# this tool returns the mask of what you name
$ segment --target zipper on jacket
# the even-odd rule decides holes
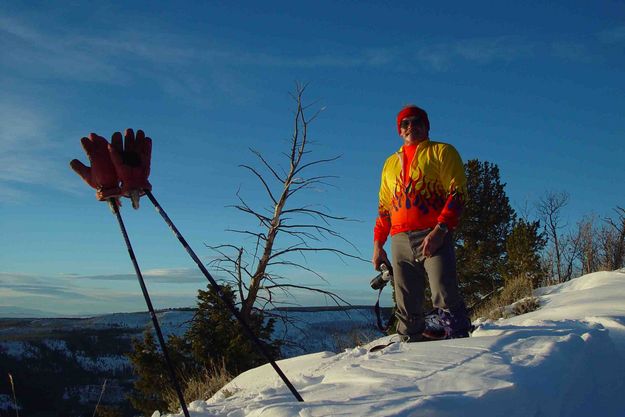
[[[400,179],[402,183],[402,187],[405,190],[404,171],[403,149],[403,148],[403,145],[398,152],[395,153],[398,157],[400,164]]]

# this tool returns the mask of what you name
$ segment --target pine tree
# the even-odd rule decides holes
[[[505,280],[521,277],[528,279],[532,284],[533,288],[539,287],[542,283],[545,274],[541,264],[540,254],[546,244],[546,239],[544,235],[541,231],[540,221],[529,221],[522,219],[515,222],[511,232],[506,241],[506,253],[504,271],[503,275]]]
[[[168,376],[165,361],[156,344],[151,329],[144,332],[143,340],[133,340],[132,351],[128,356],[133,366],[137,378],[134,384],[134,389],[129,398],[133,407],[146,415],[150,415],[156,410],[165,410],[167,405],[161,394],[170,382]]]
[[[467,180],[468,197],[462,218],[456,233],[456,247],[458,274],[460,284],[466,300],[471,303],[501,286],[503,282],[502,270],[505,262],[506,240],[511,231],[516,215],[505,192],[505,183],[501,183],[498,165],[488,162],[481,162],[476,159],[468,161],[465,165]]]
[[[210,368],[214,361],[224,361],[228,371],[235,374],[260,365],[266,362],[264,358],[252,343],[239,323],[213,289],[209,287],[208,291],[198,291],[198,309],[190,328],[185,335],[189,345],[191,355],[205,367]],[[263,343],[267,349],[275,358],[279,351],[277,342],[269,342],[273,329],[274,319],[269,320],[265,324],[262,312],[253,312],[248,324]],[[222,291],[230,303],[234,304],[236,300],[234,292],[229,286],[222,286]]]

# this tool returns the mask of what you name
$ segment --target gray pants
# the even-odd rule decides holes
[[[432,303],[434,307],[455,311],[464,311],[465,307],[459,291],[456,273],[456,262],[451,233],[447,234],[442,245],[433,256],[426,258],[421,252],[420,247],[424,239],[432,229],[425,230],[414,231],[395,234],[391,238],[391,243],[393,275],[396,303],[396,315],[398,319],[397,331],[401,334],[408,335],[420,335],[425,326],[423,308],[425,285],[425,279],[428,278],[432,296]]]

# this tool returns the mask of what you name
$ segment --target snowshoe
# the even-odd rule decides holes
[[[425,328],[423,332],[423,336],[431,340],[438,340],[460,338],[469,337],[475,328],[466,317],[457,317],[447,310],[439,308],[436,308],[426,315],[425,320]]]

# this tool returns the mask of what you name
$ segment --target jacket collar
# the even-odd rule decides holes
[[[428,139],[426,139],[419,143],[418,146],[422,144],[429,143],[430,141],[429,137]],[[403,153],[403,146],[402,144],[397,152],[398,153]]]

